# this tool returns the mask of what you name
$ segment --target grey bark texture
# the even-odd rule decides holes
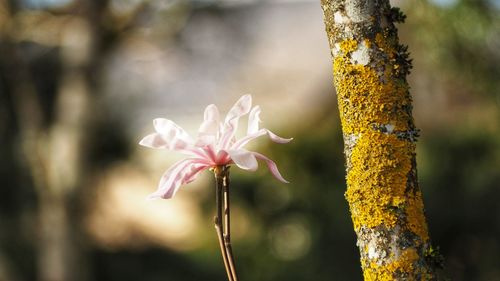
[[[399,43],[395,22],[404,22],[405,16],[396,8],[391,8],[388,0],[321,0],[325,24],[333,59],[334,84],[336,88],[344,138],[347,178],[346,198],[349,204],[360,253],[361,263],[365,280],[439,280],[436,270],[442,262],[440,256],[430,243],[421,192],[418,185],[415,156],[415,148],[418,131],[415,127],[412,115],[412,102],[406,77],[409,73],[411,66],[406,47]]]

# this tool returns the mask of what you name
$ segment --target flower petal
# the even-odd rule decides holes
[[[148,199],[167,198],[165,195],[171,192],[172,189],[175,188],[175,182],[179,182],[176,178],[180,171],[193,161],[190,159],[183,159],[173,164],[162,176],[157,190],[153,193],[148,196]]]
[[[278,169],[274,161],[261,154],[256,152],[252,152],[255,157],[257,158],[265,161],[268,167],[268,168],[275,178],[284,183],[289,183],[288,181],[283,178]]]
[[[141,140],[139,144],[146,147],[158,149],[167,149],[180,152],[184,154],[190,155],[201,158],[206,158],[208,159],[201,149],[188,144],[182,140],[177,139],[169,140],[163,135],[158,133],[155,133],[148,135]]]
[[[214,159],[215,159],[214,161],[215,165],[226,165],[231,163],[231,158],[227,151],[223,150],[219,150],[217,153],[217,154]]]
[[[211,104],[207,106],[204,112],[204,120],[214,120],[218,122],[220,121],[220,114],[218,108],[213,104]]]
[[[244,95],[236,102],[227,114],[226,116],[225,123],[229,123],[232,119],[238,118],[249,113],[252,103],[252,99],[251,95]]]
[[[275,134],[269,130],[267,129],[262,129],[265,130],[268,135],[272,141],[278,143],[282,144],[287,143],[293,140],[293,138],[283,138]]]
[[[258,168],[258,163],[256,159],[256,158],[252,152],[243,149],[239,149],[237,150],[226,150],[230,157],[233,162],[240,168],[245,170],[254,171]]]
[[[195,180],[200,173],[205,170],[210,166],[202,164],[198,164],[196,165],[192,165],[191,168],[190,172],[188,172],[185,176],[184,180],[184,184],[187,184]]]
[[[231,109],[226,116],[224,124],[222,130],[218,145],[220,149],[229,148],[229,147],[234,138],[234,135],[236,131],[238,126],[239,118],[249,113],[250,109],[251,109],[252,99],[250,95],[244,95],[239,99]]]
[[[177,192],[181,185],[193,181],[200,172],[209,167],[206,163],[203,162],[198,159],[188,158],[190,159],[184,159],[177,162],[173,165],[163,174],[158,187],[157,191],[147,197],[150,199],[162,198],[167,199],[172,198]]]
[[[139,143],[141,145],[152,148],[162,148],[181,152],[189,155],[193,155],[200,156],[200,149],[194,146],[192,138],[180,127],[176,124],[170,120],[162,118],[158,118],[153,121],[155,129],[157,132],[149,135],[143,138]]]
[[[187,143],[193,143],[192,139],[189,135],[183,128],[179,126],[174,122],[168,119],[162,118],[157,118],[153,120],[154,127],[157,132],[165,136],[165,138],[170,139],[180,139]]]
[[[248,122],[247,135],[250,135],[258,132],[259,130],[259,123],[261,122],[260,117],[261,110],[259,106],[254,106],[250,112]]]
[[[208,106],[207,106],[204,113],[204,120],[200,126],[199,130],[199,134],[205,135],[206,134],[217,136],[219,129],[220,115],[217,107],[213,104],[212,104]]]
[[[259,137],[267,134],[272,141],[277,143],[281,143],[281,144],[290,142],[293,138],[286,139],[278,136],[267,129],[263,128],[262,128],[255,133],[250,135],[248,135],[235,142],[231,147],[231,149],[239,149],[246,145],[249,142]]]
[[[168,148],[168,146],[169,146],[167,142],[163,137],[162,135],[157,133],[153,133],[153,134],[148,135],[142,139],[139,143],[140,145],[152,148]]]

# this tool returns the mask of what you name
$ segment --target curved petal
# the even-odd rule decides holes
[[[155,133],[148,135],[142,139],[139,143],[140,145],[151,148],[168,148],[168,144],[161,134]]]
[[[193,155],[200,156],[200,149],[194,146],[192,138],[180,127],[176,124],[170,120],[162,118],[158,118],[153,121],[156,132],[152,134],[148,135],[142,139],[139,143],[141,145],[152,148],[162,148],[181,152],[189,155]]]
[[[239,149],[246,145],[246,144],[254,139],[267,134],[272,141],[277,143],[281,143],[282,144],[290,142],[293,138],[286,139],[279,136],[278,136],[267,129],[264,128],[259,130],[255,133],[250,135],[248,135],[235,142],[231,147],[231,149]]]
[[[283,178],[278,169],[274,161],[261,154],[256,152],[252,152],[256,158],[260,159],[265,161],[268,167],[268,168],[275,178],[284,183],[289,183],[288,181]]]
[[[166,198],[165,194],[169,193],[172,188],[175,188],[174,183],[177,176],[181,170],[185,168],[188,164],[192,163],[192,159],[183,159],[173,164],[162,176],[157,190],[153,193],[148,196],[148,199]]]
[[[219,150],[215,156],[214,161],[214,165],[226,165],[231,163],[231,159],[228,153],[224,150]]]
[[[148,135],[142,139],[139,143],[140,145],[151,148],[163,149],[167,149],[175,151],[179,151],[188,154],[200,155],[194,150],[198,150],[190,144],[181,139],[175,138],[169,139],[164,135],[157,133],[152,134]]]
[[[205,170],[209,167],[208,165],[200,164],[196,165],[192,165],[191,168],[190,172],[186,174],[184,180],[184,184],[187,184],[195,180],[200,173]]]
[[[210,104],[205,108],[204,115],[204,120],[214,120],[218,122],[220,121],[220,114],[218,109],[214,104]]]
[[[229,146],[234,139],[234,135],[236,131],[238,126],[239,118],[249,113],[250,109],[251,109],[252,99],[250,95],[244,95],[239,99],[231,109],[226,116],[220,137],[218,147],[222,149],[229,148]]]
[[[259,130],[259,123],[261,122],[260,117],[261,110],[259,106],[256,106],[252,108],[249,115],[247,131],[247,135],[250,135],[258,132]]]
[[[188,158],[190,159],[184,159],[177,162],[173,165],[163,174],[158,187],[157,191],[147,197],[150,199],[162,198],[167,199],[172,198],[177,192],[181,185],[193,181],[200,172],[209,167],[206,163],[203,162],[198,159]]]
[[[254,171],[258,168],[258,163],[256,158],[253,153],[243,149],[238,149],[240,150],[226,150],[230,157],[233,162],[240,168],[245,170]]]
[[[207,106],[204,113],[204,120],[200,126],[198,132],[198,137],[196,141],[195,146],[202,147],[209,145],[215,145],[219,134],[220,118],[218,108],[214,104],[210,104],[212,105]]]
[[[273,142],[282,144],[287,143],[293,140],[293,138],[283,138],[275,134],[269,130],[267,129],[262,129],[265,130],[268,135]]]
[[[251,95],[244,95],[236,102],[227,114],[225,119],[225,123],[229,123],[232,119],[238,118],[249,113],[252,103],[252,99]]]
[[[204,152],[207,157],[205,158],[210,161],[212,162],[210,163],[216,163],[217,161],[217,152],[214,147],[214,145],[210,144],[203,148],[203,150]]]
[[[217,107],[213,104],[206,106],[206,108],[204,114],[204,120],[200,126],[199,130],[199,134],[207,134],[216,136],[218,133],[219,129],[220,115]]]
[[[168,119],[162,118],[157,118],[153,120],[154,127],[157,133],[164,135],[166,139],[180,139],[186,142],[187,143],[193,143],[193,140],[185,130],[174,122]]]
[[[206,120],[200,125],[199,130],[199,135],[207,135],[216,136],[218,132],[219,124],[219,123],[213,120]]]
[[[148,135],[141,140],[139,144],[146,147],[157,149],[167,149],[180,152],[184,154],[193,156],[209,160],[205,154],[204,154],[202,149],[188,144],[181,140],[176,139],[172,140],[166,139],[164,135],[157,133],[152,134]]]
[[[215,136],[211,135],[199,135],[194,145],[197,147],[202,148],[203,148],[210,145],[215,145],[216,141],[217,140]]]

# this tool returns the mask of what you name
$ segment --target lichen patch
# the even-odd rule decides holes
[[[370,63],[370,49],[366,42],[364,41],[359,44],[357,49],[351,53],[351,63],[354,64],[359,64],[364,66]]]
[[[373,14],[374,6],[374,1],[368,0],[349,0],[345,1],[345,10],[347,14],[347,15],[352,21],[357,23],[360,22],[369,21],[371,18]]]
[[[343,14],[339,11],[338,11],[334,13],[334,19],[335,23],[339,24],[343,24],[348,22],[348,18],[342,15]]]

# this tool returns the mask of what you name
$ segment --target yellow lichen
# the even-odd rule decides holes
[[[397,68],[383,60],[378,63],[367,65],[353,64],[350,57],[353,51],[357,50],[358,42],[352,38],[339,43],[340,50],[334,60],[334,75],[342,126],[344,134],[357,136],[357,141],[350,154],[350,167],[347,177],[348,189],[345,196],[349,202],[355,230],[359,231],[361,227],[372,228],[382,224],[390,228],[398,224],[407,224],[407,229],[417,235],[425,242],[428,238],[420,192],[415,195],[407,190],[408,175],[411,171],[415,148],[414,143],[393,133],[387,133],[379,128],[390,124],[393,132],[406,132],[413,129],[411,113],[408,109],[411,105],[407,82],[393,79]],[[393,59],[396,52],[391,41],[379,32],[374,39],[363,39],[364,44],[386,59]]]
[[[396,136],[375,131],[367,131],[361,134],[351,154],[351,165],[352,167],[347,176],[348,189],[346,193],[346,197],[350,204],[353,222],[356,230],[363,226],[371,228],[383,224],[389,227],[394,226],[397,220],[397,215],[394,210],[406,202],[405,195],[407,175],[410,171],[411,167],[411,153],[414,147],[412,143],[400,139]]]
[[[350,40],[345,40],[340,43],[340,47],[343,52],[348,53],[356,50],[358,45],[357,41],[352,39],[348,39]]]
[[[380,75],[374,68],[367,65],[352,64],[350,58],[350,54],[357,49],[358,43],[354,40],[346,40],[340,43],[340,53],[334,60],[334,71],[335,83],[338,95],[340,112],[344,134],[360,133],[369,129],[372,124],[392,124],[396,130],[409,130],[407,121],[410,117],[406,109],[411,101],[408,95],[408,85],[403,83],[398,83],[391,79],[383,79],[384,77],[390,77],[393,71],[391,67],[383,67],[383,75]],[[373,44],[367,39],[364,40],[367,47]],[[394,49],[388,49],[387,53],[393,53]],[[380,43],[375,44],[380,48]]]
[[[372,42],[370,40],[366,39],[364,41],[365,45],[367,48],[371,48],[372,46]]]
[[[387,263],[380,265],[374,262],[368,263],[364,270],[364,281],[387,281],[396,280],[395,275],[404,275],[406,280],[410,281],[412,280],[416,280],[416,276],[422,275],[420,272],[413,272],[416,267],[415,263],[418,262],[419,258],[418,254],[415,249],[407,249],[402,252],[400,256]]]
[[[406,215],[408,226],[411,231],[419,236],[424,242],[429,239],[427,225],[425,220],[423,203],[422,196],[419,190],[417,193],[409,197],[408,202],[406,206]]]

